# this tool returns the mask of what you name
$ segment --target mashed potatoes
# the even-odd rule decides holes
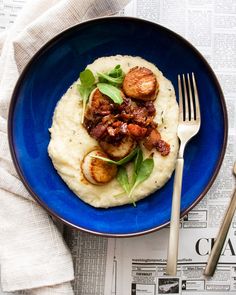
[[[168,156],[164,157],[158,152],[154,150],[154,168],[149,178],[139,185],[134,191],[132,196],[132,200],[124,193],[116,178],[104,185],[98,186],[90,183],[85,179],[81,170],[81,164],[85,155],[98,147],[97,141],[89,135],[87,131],[81,124],[82,106],[81,98],[76,86],[77,81],[69,88],[58,103],[54,113],[52,127],[50,128],[51,138],[48,148],[48,152],[54,166],[59,174],[72,191],[80,198],[87,203],[95,207],[101,207],[105,208],[114,206],[118,206],[142,199],[163,186],[171,176],[174,169],[178,150],[177,126],[178,124],[178,106],[176,100],[174,89],[170,81],[166,79],[156,66],[139,57],[125,56],[119,55],[115,56],[98,58],[91,64],[87,66],[95,75],[98,72],[107,72],[119,64],[125,73],[135,66],[145,67],[149,69],[156,75],[159,86],[159,91],[156,99],[154,103],[156,110],[156,114],[154,120],[158,125],[158,129],[163,140],[170,144],[170,152]],[[141,146],[144,158],[149,156],[151,153]],[[131,170],[130,166],[127,171]]]

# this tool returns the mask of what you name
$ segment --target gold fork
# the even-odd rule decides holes
[[[180,140],[180,147],[176,164],[173,193],[172,200],[172,206],[170,226],[169,243],[168,247],[167,264],[166,274],[171,275],[176,275],[177,263],[178,255],[179,233],[180,207],[181,199],[182,179],[184,163],[184,150],[186,145],[191,138],[197,134],[200,128],[201,122],[201,118],[199,100],[197,87],[195,77],[193,72],[190,79],[190,74],[187,74],[187,82],[184,74],[182,75],[182,84],[181,82],[181,76],[178,75],[179,103],[179,123],[178,127],[177,134]],[[183,92],[182,90],[182,86],[183,84]]]

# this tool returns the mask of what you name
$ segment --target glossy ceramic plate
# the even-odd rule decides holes
[[[156,24],[139,19],[124,17],[109,17],[94,20],[79,24],[63,32],[48,42],[31,60],[22,73],[15,88],[12,98],[9,115],[9,140],[13,159],[17,170],[27,189],[44,208],[67,224],[86,231],[107,236],[131,236],[147,233],[162,228],[170,221],[173,178],[160,190],[141,201],[137,202],[137,207],[129,205],[107,209],[96,209],[80,200],[64,183],[55,170],[47,153],[47,147],[50,139],[48,129],[51,125],[53,112],[57,102],[70,86],[78,77],[80,72],[89,64],[99,57],[119,54],[126,55],[140,56],[156,65],[174,85],[177,93],[177,73],[195,72],[199,91],[202,117],[202,125],[200,131],[188,145],[185,152],[185,160],[181,209],[181,215],[186,214],[206,193],[215,179],[222,161],[225,150],[227,138],[227,115],[223,95],[214,73],[204,59],[195,48],[180,36],[165,28]]]

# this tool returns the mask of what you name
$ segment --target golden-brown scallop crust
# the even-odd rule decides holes
[[[108,143],[104,141],[100,141],[99,143],[101,147],[105,152],[108,155],[114,159],[118,160],[123,158],[133,151],[132,150],[136,147],[137,144],[135,140],[134,140],[129,136],[125,137],[124,137],[121,142],[117,145],[110,143]]]
[[[156,96],[159,86],[156,77],[152,71],[151,70],[144,67],[140,67],[136,66],[136,67],[130,69],[130,70],[126,75],[123,82],[123,90],[126,96],[139,100],[147,101],[148,100],[155,100]]]
[[[117,166],[112,164],[110,164],[102,160],[95,158],[93,158],[91,164],[90,170],[93,178],[98,184],[104,184],[109,182],[110,181],[116,176],[117,172]],[[103,152],[102,154],[101,152],[101,156],[104,156]]]
[[[108,163],[100,159],[92,157],[95,156],[99,156],[107,158],[107,156],[103,151],[99,150],[94,150],[90,152],[89,152],[84,158],[81,165],[81,170],[86,180],[90,183],[98,185],[103,185],[109,182],[116,176],[117,172],[117,166],[113,164]]]

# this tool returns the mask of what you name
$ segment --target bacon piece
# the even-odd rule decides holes
[[[161,136],[159,132],[158,133],[157,129],[152,129],[151,133],[149,135],[145,140],[144,142],[144,146],[149,150],[151,150],[158,145],[159,140],[161,140]]]
[[[126,121],[133,119],[133,114],[131,113],[127,113],[123,111],[122,111],[120,116],[121,118],[122,119]]]
[[[144,146],[149,150],[153,150],[151,149],[155,148],[160,152],[162,156],[166,156],[169,154],[170,150],[170,146],[168,143],[161,139],[161,136],[159,132],[155,129],[153,129],[149,135],[144,141]]]
[[[146,101],[144,104],[144,106],[147,110],[149,116],[154,116],[156,112],[155,105],[154,107],[153,101]]]
[[[132,104],[132,100],[130,98],[124,97],[123,98],[123,102],[122,104],[117,107],[119,108],[117,108],[119,112],[124,111],[122,110],[127,110],[127,108],[130,108]]]
[[[115,128],[114,128],[110,126],[108,128],[107,126],[107,131],[109,135],[113,137],[119,134],[120,132],[120,128],[119,127]]]
[[[85,118],[87,118],[88,120],[97,121],[102,115],[102,117],[111,114],[114,108],[114,104],[112,102],[110,98],[100,92],[97,87],[97,89],[94,90],[91,95],[90,101],[86,110],[85,114]]]
[[[114,120],[115,120],[115,116],[111,114],[107,115],[102,118],[102,123],[105,124],[109,125],[113,124]]]
[[[110,136],[114,137],[116,134],[116,129],[115,129],[110,126],[108,128],[107,126],[107,131]]]
[[[145,125],[148,115],[148,112],[146,108],[144,107],[135,107],[133,111],[133,121],[137,122],[139,124]]]
[[[101,116],[106,116],[110,114],[112,112],[109,110],[104,110],[100,109],[102,110],[96,110],[94,113]]]
[[[93,138],[97,139],[97,140],[102,138],[106,131],[107,127],[108,126],[101,123],[99,123],[99,124],[95,126],[95,127],[91,129],[90,134]]]
[[[162,156],[167,156],[170,152],[170,145],[166,142],[163,140],[159,140],[157,147],[156,147],[159,152],[160,152]]]
[[[117,121],[113,123],[112,126],[112,127],[116,128],[121,126],[122,124],[122,122],[121,121]]]
[[[107,127],[108,134],[111,136],[115,136],[119,134],[126,135],[128,131],[127,127],[127,123],[124,123],[120,121],[117,121],[112,124],[112,128],[111,126]]]
[[[153,116],[155,115],[155,108],[152,102],[151,101],[143,103],[139,103],[138,105],[134,103],[132,104],[128,103],[124,103],[120,106],[118,110],[122,111],[119,115],[118,113],[117,116],[120,120],[125,121],[131,123],[140,125],[141,127],[145,127],[149,125],[153,120]]]
[[[147,133],[147,128],[140,127],[139,125],[135,124],[128,124],[128,128],[129,134],[133,137],[137,139],[141,139],[141,138],[145,137],[146,131]]]
[[[128,130],[128,126],[127,123],[122,123],[122,125],[120,127],[120,133],[125,134],[123,135],[127,134]]]

